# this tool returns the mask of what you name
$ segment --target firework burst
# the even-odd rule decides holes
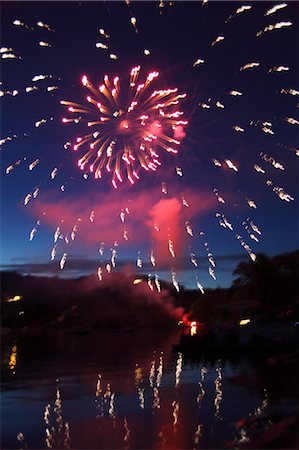
[[[177,88],[161,90],[156,90],[149,94],[147,92],[148,87],[160,74],[155,71],[149,73],[143,83],[138,83],[140,65],[131,69],[128,90],[123,92],[120,88],[120,79],[116,76],[112,82],[106,74],[103,83],[96,90],[85,74],[82,78],[82,85],[88,89],[90,94],[86,98],[88,105],[82,105],[67,101],[61,101],[60,103],[67,106],[69,112],[77,116],[62,119],[62,123],[85,123],[93,130],[88,134],[78,137],[73,147],[74,151],[89,149],[79,158],[78,165],[82,171],[88,169],[97,179],[101,178],[104,170],[111,174],[113,187],[117,188],[118,183],[123,181],[124,176],[132,184],[139,179],[140,168],[146,171],[156,171],[161,164],[159,154],[160,148],[170,153],[177,154],[180,143],[179,135],[182,135],[182,129],[189,122],[182,120],[183,112],[177,109],[181,99],[185,98],[187,94],[179,94]]]

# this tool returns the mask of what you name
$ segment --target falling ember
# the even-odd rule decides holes
[[[134,17],[131,17],[130,21],[134,28],[136,29],[137,21],[138,20]]]
[[[39,46],[44,47],[51,47],[51,44],[47,43],[49,42],[39,41]]]
[[[299,95],[299,91],[294,89],[281,89],[280,93],[285,94],[289,94],[293,96],[297,96]]]
[[[12,48],[2,47],[0,49],[0,54],[1,54],[13,51],[13,50]]]
[[[219,224],[225,228],[227,228],[232,231],[233,231],[233,227],[231,223],[229,222],[224,214],[221,214],[217,212],[215,215],[218,219],[220,216]],[[209,260],[209,261],[214,267],[214,264]]]
[[[51,253],[51,260],[52,262],[55,258],[57,252],[56,245],[55,245],[52,250]]]
[[[216,103],[216,107],[223,109],[226,107],[220,102],[218,100]]]
[[[25,88],[25,92],[27,93],[31,92],[35,90],[38,90],[38,87],[36,86],[29,86]]]
[[[58,240],[60,235],[61,235],[60,228],[61,227],[57,227],[54,234],[54,242],[55,244]]]
[[[142,268],[143,265],[142,260],[140,254],[140,252],[138,252],[137,261],[136,260],[136,265],[138,268]]]
[[[293,201],[294,201],[294,196],[293,198],[290,194],[286,193],[282,187],[275,187],[274,186],[273,191],[280,199],[288,202]],[[268,182],[267,183],[268,185]]]
[[[189,235],[193,237],[194,236],[192,228],[189,222],[187,220],[185,223],[186,230]]]
[[[274,133],[272,129],[268,127],[264,126],[263,128],[262,126],[262,130],[264,133],[274,135]]]
[[[204,289],[201,283],[197,280],[196,285],[198,289],[199,290],[200,290],[202,294],[206,293],[204,291]]]
[[[62,270],[64,268],[66,261],[67,257],[67,253],[64,253],[60,261],[60,269]]]
[[[37,197],[39,193],[39,188],[36,188],[33,192],[32,196],[34,197],[32,198],[37,198]]]
[[[165,182],[162,182],[161,189],[162,193],[166,195],[167,195],[168,191],[167,190],[167,186]]]
[[[214,192],[216,196],[218,201],[221,203],[225,204],[225,201],[223,197],[221,196],[220,195],[218,189],[214,188],[213,191]]]
[[[252,232],[253,229],[251,223],[249,223],[249,219],[246,219],[248,220],[242,222],[242,224],[249,235],[249,237],[253,240],[257,242],[259,242],[259,240]]]
[[[154,289],[153,283],[151,278],[151,274],[149,274],[148,277],[148,279],[147,283],[151,291],[155,290]]]
[[[257,172],[265,174],[266,173],[264,169],[262,169],[259,165],[255,164],[254,167],[254,168]]]
[[[179,290],[179,285],[176,279],[176,274],[173,270],[171,274],[172,282],[172,283],[175,288],[178,293],[180,289]]]
[[[106,33],[104,29],[102,27],[99,31],[99,33],[103,36],[105,37],[103,38],[109,39],[110,37],[110,35]]]
[[[168,241],[168,249],[172,257],[175,258],[175,254],[173,241],[169,238]]]
[[[43,28],[49,31],[53,31],[55,30],[51,29],[49,25],[42,22],[43,21],[39,21],[37,22],[37,26],[39,26],[41,28]]]
[[[190,259],[192,264],[196,267],[198,267],[198,264],[195,254],[191,252]]]
[[[250,207],[256,209],[257,209],[257,207],[256,203],[252,200],[248,198],[246,198],[246,202],[249,206]]]
[[[176,167],[176,173],[177,175],[182,177],[183,175],[182,168],[180,167]]]
[[[232,90],[228,93],[232,96],[242,96],[242,92],[236,90]]]
[[[279,22],[275,24],[266,26],[263,30],[258,31],[256,34],[256,36],[260,36],[264,33],[271,31],[280,29],[285,27],[289,27],[293,25],[292,22],[288,21],[289,22]]]
[[[14,136],[8,136],[2,139],[0,139],[0,146],[1,146],[7,142],[11,141],[19,136],[15,135],[12,135]]]
[[[103,83],[97,90],[91,83],[85,74],[82,78],[82,85],[89,90],[86,106],[66,101],[59,102],[67,107],[69,113],[80,114],[79,118],[63,118],[62,123],[83,122],[93,129],[91,133],[76,139],[76,144],[72,147],[76,151],[89,145],[89,149],[79,158],[78,165],[82,170],[90,169],[96,179],[100,179],[105,171],[111,175],[114,188],[126,178],[133,185],[140,177],[138,172],[140,168],[146,171],[156,171],[161,164],[159,157],[159,150],[163,149],[169,153],[177,153],[180,142],[172,136],[177,126],[187,125],[187,121],[180,120],[183,112],[177,109],[178,102],[187,95],[179,95],[177,89],[156,90],[149,94],[145,94],[150,84],[159,76],[159,72],[150,72],[143,83],[138,82],[140,66],[135,66],[130,73],[128,100],[124,102],[124,96],[120,88],[120,81],[118,76],[112,80],[106,75]]]
[[[284,8],[288,6],[287,5],[286,3],[280,3],[282,4],[277,4],[268,10],[266,12],[264,15],[267,16],[272,14],[278,11],[279,10]]]
[[[13,25],[18,26],[24,26],[24,23],[17,19],[13,21]]]
[[[225,161],[228,167],[233,170],[237,172],[238,172],[238,168],[236,167],[234,163],[231,163],[233,162],[227,159]]]
[[[19,57],[13,53],[3,53],[1,56],[2,59],[20,59],[20,57]]]
[[[37,229],[38,228],[34,227],[31,232],[30,234],[29,241],[32,241],[37,231]]]
[[[25,207],[29,202],[32,196],[30,193],[25,197],[24,202]]]
[[[219,36],[212,42],[211,46],[213,46],[220,42],[224,40],[224,36]]]
[[[102,281],[103,279],[103,272],[101,267],[99,267],[97,271],[97,273],[99,281]]]
[[[76,234],[78,227],[77,229],[77,224],[73,226],[70,237],[71,237],[71,240],[74,241],[75,239]]]
[[[15,168],[13,167],[15,166],[11,165],[7,167],[6,170],[6,174],[8,174]]]
[[[216,279],[216,275],[214,270],[210,267],[209,266],[208,272],[209,270],[209,274],[215,281]]]
[[[153,250],[152,249],[150,256],[150,260],[153,267],[157,266],[156,265],[156,261]]]
[[[101,244],[99,250],[100,255],[103,256],[104,252],[104,244],[105,246],[104,242],[101,242]]]
[[[236,10],[236,14],[239,14],[249,10],[253,7],[249,5],[244,5],[240,7]]]
[[[39,163],[41,161],[38,159],[37,159],[31,163],[28,167],[31,172]]]
[[[216,266],[214,259],[211,253],[209,251],[208,256],[208,260],[209,262],[212,266],[213,267],[215,268]],[[232,230],[232,227],[231,228]]]
[[[241,68],[240,66],[240,71],[244,71],[244,70],[256,67],[259,67],[260,63],[254,62],[250,63],[248,63],[244,65]]]
[[[50,175],[52,180],[56,177],[58,170],[57,168],[54,168],[51,173],[51,175]]]
[[[114,269],[116,266],[116,262],[117,250],[114,248],[112,248],[111,251],[111,264]]]
[[[199,58],[200,59],[198,59],[194,62],[193,67],[195,67],[196,66],[204,63],[204,60]]]
[[[47,122],[47,121],[46,119],[42,119],[36,122],[35,123],[35,127],[37,128],[41,126],[43,124]]]
[[[262,234],[257,225],[256,225],[251,221],[249,220],[251,219],[246,219],[248,220],[253,231],[260,235]]]
[[[231,14],[225,22],[226,23],[227,23],[231,20],[237,15],[245,12],[250,10],[253,7],[249,5],[242,5],[241,7],[237,8],[238,9],[234,12],[236,13]]]
[[[100,42],[99,42],[95,44],[96,46],[96,48],[107,49],[108,49],[108,46],[107,45]]]
[[[241,127],[237,125],[235,125],[232,127],[235,131],[240,132],[244,132],[245,131],[244,128]]]
[[[270,68],[268,72],[270,73],[273,72],[284,72],[289,71],[289,67],[283,66],[275,66],[271,68]]]
[[[89,218],[90,222],[94,222],[95,214],[94,210],[93,212],[92,210]]]
[[[287,122],[293,125],[299,125],[299,121],[293,118],[289,118],[289,117],[285,119]]]
[[[218,167],[222,167],[222,166],[221,162],[216,159],[213,159],[212,161],[215,166]]]
[[[186,199],[185,199],[184,195],[181,195],[181,198],[183,206],[188,207],[190,206]]]
[[[37,75],[33,77],[32,80],[34,82],[35,82],[47,79],[48,78],[52,78],[52,75]]]
[[[200,107],[204,109],[209,109],[212,107],[206,103],[202,102],[201,102],[197,105]]]
[[[236,234],[236,238],[240,243],[244,249],[245,249],[249,256],[252,260],[253,261],[257,260],[256,259],[256,256],[251,249],[248,244],[244,241],[242,236],[238,234]]]
[[[157,275],[155,275],[155,284],[158,292],[161,293],[162,290],[161,285],[159,279]]]
[[[283,165],[279,162],[274,159],[273,157],[268,155],[263,152],[261,152],[260,155],[261,159],[262,159],[267,162],[271,164],[275,169],[278,169],[284,171],[285,169]]]

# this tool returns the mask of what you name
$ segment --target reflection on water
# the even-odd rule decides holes
[[[230,382],[245,372],[254,378],[256,368],[247,360],[242,358],[233,366],[230,362],[202,360],[198,356],[197,361],[187,360],[182,351],[175,350],[179,341],[180,333],[141,333],[124,331],[94,332],[81,336],[73,336],[60,333],[43,336],[20,335],[16,341],[3,343],[2,406],[2,449],[41,448],[113,449],[189,449],[234,447],[248,443],[249,439],[244,418],[261,416],[272,407],[267,397],[266,386],[249,391],[245,386]]]

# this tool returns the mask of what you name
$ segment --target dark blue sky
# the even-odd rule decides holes
[[[2,47],[11,48],[20,59],[2,59],[1,90],[6,93],[1,100],[1,138],[17,135],[13,140],[5,143],[1,149],[1,267],[33,273],[55,273],[61,275],[95,272],[109,260],[114,242],[118,241],[118,267],[136,263],[138,252],[144,263],[143,273],[156,273],[171,281],[171,268],[176,271],[178,281],[191,287],[196,287],[196,277],[205,286],[230,285],[232,270],[239,260],[250,258],[235,235],[240,235],[255,253],[264,252],[270,255],[293,250],[298,247],[296,201],[298,158],[292,147],[298,147],[298,126],[286,122],[287,117],[296,118],[297,96],[280,93],[282,89],[298,89],[298,70],[296,66],[298,28],[298,5],[294,2],[266,17],[265,12],[278,2],[246,2],[250,10],[235,14],[241,2],[178,2],[174,1],[159,9],[159,2],[60,2],[1,2]],[[84,73],[97,85],[101,83],[105,74],[120,76],[122,90],[127,88],[129,71],[136,65],[141,65],[140,81],[152,70],[159,70],[160,76],[153,84],[153,90],[177,87],[188,95],[181,105],[189,122],[178,155],[166,155],[160,150],[162,166],[155,174],[142,173],[142,179],[132,187],[124,185],[114,192],[108,177],[96,182],[91,175],[86,179],[77,167],[77,155],[69,149],[64,149],[65,142],[74,140],[78,133],[76,125],[63,126],[60,121],[66,112],[58,102],[62,99],[84,103],[86,93],[80,81]],[[150,251],[157,246],[168,248],[167,238],[164,243],[153,236],[149,223],[161,198],[169,201],[169,232],[174,239],[179,258],[164,258],[156,268],[148,267]],[[55,261],[50,261],[55,229],[59,225],[64,236],[69,235],[77,222],[78,228],[75,240],[67,244],[60,238]],[[129,242],[121,236],[120,209],[130,204],[128,220]],[[248,218],[260,228],[259,243],[252,239],[242,223]],[[206,243],[215,259],[217,281],[209,276]],[[273,190],[274,186],[282,188],[296,200],[288,202],[281,200]],[[268,25],[292,21],[291,25],[255,36]],[[262,151],[284,166],[281,171],[260,157]],[[233,231],[220,225],[216,213],[223,215],[233,226]],[[38,188],[38,196],[24,206],[24,198]],[[53,75],[51,79],[32,82],[33,76],[42,74]],[[67,262],[63,271],[58,266],[62,253],[67,253]],[[270,122],[273,134],[263,132],[261,122]],[[96,49],[96,42],[106,42],[111,50]],[[260,66],[240,71],[240,67],[256,61]],[[181,205],[181,193],[191,202],[189,209]],[[227,203],[219,203],[212,189],[217,189]],[[34,30],[12,25],[16,18]],[[225,159],[231,160],[238,168],[238,172],[228,168]],[[37,26],[38,20],[51,26],[51,32]],[[186,233],[186,220],[192,225],[194,237]],[[196,254],[199,266],[195,267],[190,260],[190,253]],[[98,33],[101,27],[111,36],[107,41]],[[161,182],[167,182],[168,195],[161,194]],[[41,161],[31,172],[27,167],[37,158]],[[106,246],[104,258],[98,253],[102,240]],[[170,208],[177,200],[181,209],[175,213]],[[250,208],[245,199],[254,200],[258,209]],[[89,216],[93,209],[97,213],[94,223],[90,223]],[[289,67],[288,71],[269,71],[278,66]],[[180,177],[175,173],[176,166],[182,167],[184,176]],[[25,87],[35,86],[39,89],[25,94]],[[230,90],[242,91],[242,96],[230,96]],[[36,129],[35,122],[47,118],[46,123]],[[136,16],[138,33],[129,21]],[[254,164],[261,166],[267,173],[257,173]],[[39,47],[39,40],[50,43],[51,47]],[[35,226],[38,231],[30,242],[30,232]],[[224,36],[224,40],[211,46],[217,36]],[[109,59],[109,52],[119,55],[116,61]],[[58,168],[55,180],[50,178],[53,168]],[[233,125],[241,126],[245,132],[234,131]],[[212,159],[217,159],[223,167],[214,166]],[[199,57],[205,63],[192,66]],[[46,91],[48,86],[57,86],[58,90]],[[15,168],[7,174],[5,169],[13,164]],[[150,49],[150,56],[144,55],[144,49]],[[6,92],[19,91],[14,97]],[[267,186],[266,181],[271,179],[273,186]],[[219,101],[225,108],[215,106]],[[203,102],[211,108],[202,108]]]

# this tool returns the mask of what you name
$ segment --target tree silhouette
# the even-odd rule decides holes
[[[293,316],[296,310],[296,306],[298,289],[298,277],[299,273],[298,268],[299,250],[291,253],[279,255],[271,258],[264,254],[258,254],[255,262],[252,261],[239,263],[233,273],[238,277],[233,281],[233,286],[238,289],[238,298],[241,294],[244,299],[256,301],[260,304],[261,311],[264,318],[272,319],[277,317],[277,315]]]

